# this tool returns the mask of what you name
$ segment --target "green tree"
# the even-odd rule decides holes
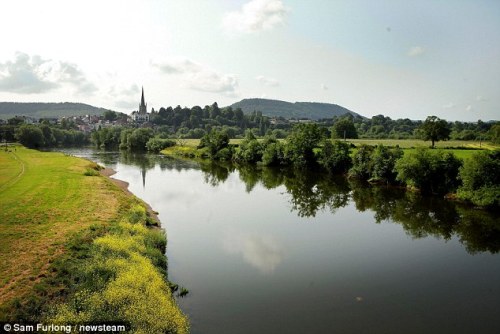
[[[395,167],[397,174],[396,179],[404,183],[408,186],[416,188],[425,194],[443,194],[455,190],[459,184],[458,176],[458,172],[462,162],[451,153],[444,153],[441,150],[434,152],[428,149],[420,148],[415,152],[406,154],[396,162]]]
[[[480,206],[500,207],[500,151],[492,152],[479,152],[469,159],[465,160],[464,164],[460,171],[459,175],[462,183],[457,192],[459,198]]]
[[[350,156],[350,145],[347,143],[338,140],[333,143],[329,140],[326,140],[323,145],[323,147],[318,157],[318,163],[322,166],[329,172],[333,174],[337,174],[344,173],[348,171],[352,164],[352,160]]]
[[[209,158],[216,160],[228,160],[228,155],[230,151],[228,147],[229,145],[229,137],[226,132],[213,129],[211,131],[201,138],[198,148],[206,148]]]
[[[500,122],[498,122],[492,126],[489,132],[491,139],[492,142],[496,144],[500,144]]]
[[[397,173],[395,172],[394,168],[397,160],[403,156],[403,151],[398,147],[392,149],[382,145],[377,145],[371,155],[372,168],[372,172],[371,179],[374,181],[380,181],[388,183],[392,183],[395,182]]]
[[[353,120],[350,118],[342,118],[335,123],[332,129],[332,136],[334,139],[339,138],[358,138],[357,130],[356,129]]]
[[[322,133],[317,124],[297,124],[287,138],[285,149],[286,156],[291,162],[293,164],[297,166],[302,166],[314,163],[316,162],[314,152],[313,150],[318,146],[322,138]]]
[[[251,130],[246,131],[245,139],[241,143],[235,155],[235,160],[240,162],[251,163],[256,163],[262,159],[263,151],[263,147],[256,138]]]
[[[44,136],[42,130],[36,126],[23,124],[16,130],[15,136],[18,141],[23,145],[29,148],[37,148],[41,147],[45,145]]]
[[[373,168],[372,158],[371,157],[374,150],[374,147],[370,145],[361,145],[356,152],[353,157],[352,162],[352,167],[349,171],[350,176],[364,180],[368,180],[371,177]]]
[[[422,136],[424,141],[431,140],[432,144],[431,147],[434,148],[436,141],[444,140],[448,140],[450,137],[451,130],[449,127],[447,122],[435,116],[428,116],[420,128]]]
[[[115,121],[117,119],[117,115],[116,112],[110,110],[106,110],[103,115],[105,120],[110,121]]]

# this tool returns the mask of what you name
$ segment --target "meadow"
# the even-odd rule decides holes
[[[95,163],[59,153],[30,150],[19,145],[0,150],[0,275],[0,321],[24,320],[33,322],[43,320],[49,313],[56,314],[56,319],[77,323],[93,322],[103,314],[81,316],[77,311],[69,318],[66,305],[75,305],[75,298],[81,300],[82,290],[101,297],[88,301],[88,308],[95,308],[98,299],[108,308],[116,306],[114,315],[110,315],[107,320],[118,321],[125,311],[119,309],[126,307],[129,323],[136,323],[135,328],[156,326],[167,320],[172,321],[168,326],[178,325],[187,329],[187,321],[175,304],[166,279],[165,236],[162,230],[146,227],[156,223],[147,215],[144,203],[121,189],[107,178],[91,171],[100,169]],[[104,240],[118,242],[126,234],[133,236],[134,242],[115,254],[104,246]],[[135,298],[135,302],[140,304],[132,307],[126,303],[135,294],[134,289],[146,287],[150,282],[156,282],[149,290],[156,298]],[[110,274],[111,268],[96,268],[104,262],[112,261],[118,256],[121,260],[121,267]],[[115,294],[110,301],[101,295],[118,286],[119,296]],[[132,276],[135,286],[119,282],[120,278]],[[149,311],[147,322],[139,313],[141,308]],[[147,274],[148,282],[137,273],[144,269]],[[154,312],[162,304],[165,308]],[[122,256],[126,250],[129,257]],[[139,219],[133,218],[139,214]]]

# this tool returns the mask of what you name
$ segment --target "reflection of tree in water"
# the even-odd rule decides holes
[[[349,181],[342,177],[333,177],[327,174],[298,170],[247,166],[243,167],[238,166],[239,179],[245,183],[247,192],[251,192],[257,184],[261,184],[269,190],[284,185],[293,210],[301,217],[315,217],[318,211],[327,209],[333,213],[339,208],[344,207],[352,200],[357,210],[362,212],[369,210],[373,212],[375,222],[389,221],[400,224],[408,235],[414,238],[421,238],[432,236],[448,240],[456,234],[469,253],[488,251],[494,253],[500,252],[500,227],[498,223],[498,213],[472,209],[438,197],[428,197],[415,193],[392,187],[374,186],[361,182]],[[235,169],[232,165],[206,164],[201,167],[205,174],[205,181],[214,186],[224,182]]]
[[[353,187],[352,197],[359,211],[373,210],[376,221],[389,220],[402,225],[407,234],[415,238],[420,238],[432,236],[448,240],[456,234],[469,253],[488,251],[492,253],[500,252],[500,227],[498,223],[498,214],[482,210],[476,210],[441,198],[421,196],[420,194],[392,188],[361,186],[359,184]]]
[[[284,184],[287,190],[287,193],[291,195],[290,201],[292,205],[292,210],[296,210],[299,217],[314,217],[318,211],[327,208],[333,213],[339,208],[346,206],[349,202],[350,197],[349,193],[350,189],[345,179],[338,177],[333,177],[327,174],[308,172],[290,169],[285,175],[284,180]]]
[[[204,181],[214,187],[226,181],[230,174],[234,171],[234,167],[230,164],[223,164],[212,162],[207,163],[200,163],[200,168],[204,175]]]

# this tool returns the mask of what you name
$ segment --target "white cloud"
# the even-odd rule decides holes
[[[159,64],[153,63],[153,66],[157,67],[163,72],[169,74],[178,74],[194,72],[200,71],[202,68],[202,66],[190,60],[182,58],[173,58]]]
[[[113,97],[114,103],[116,107],[124,109],[137,109],[138,107],[140,95],[140,88],[135,84],[126,87],[120,86],[113,86],[109,89],[108,94]]]
[[[230,33],[251,33],[274,28],[276,26],[283,24],[288,11],[281,0],[252,0],[245,4],[244,4],[240,10],[226,13],[223,20],[223,26],[226,31]]]
[[[419,46],[413,46],[408,50],[407,55],[411,57],[414,57],[422,55],[425,53],[425,49],[423,47]]]
[[[247,235],[241,234],[239,235],[227,234],[223,241],[223,247],[228,253],[237,254],[241,254],[243,260],[264,274],[272,273],[275,269],[282,261],[284,256],[284,252],[278,241],[273,237],[265,235]]]
[[[469,112],[474,110],[473,106],[471,105],[466,105],[468,106],[464,109]]]
[[[182,86],[187,88],[205,92],[222,93],[233,96],[238,85],[238,81],[235,75],[221,73],[203,65],[187,59],[175,58],[177,59],[169,59],[160,63],[152,63],[153,66],[157,68],[162,72],[166,74],[170,74],[181,75],[181,80]]]
[[[280,85],[279,81],[273,78],[270,78],[260,75],[255,78],[260,82],[260,83],[266,86],[275,87],[279,86]]]
[[[442,106],[443,109],[450,109],[455,107],[456,105],[454,103],[450,102]]]
[[[68,84],[75,88],[77,93],[88,94],[96,91],[97,87],[87,79],[84,73],[79,69],[77,65],[69,62],[48,60],[42,58],[38,55],[31,56],[25,53],[18,52],[14,61],[8,61],[4,63],[0,63],[0,91],[29,94],[36,94],[45,93],[60,88],[63,84]]]

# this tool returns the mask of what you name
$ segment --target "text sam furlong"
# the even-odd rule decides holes
[[[75,325],[74,326],[70,325],[41,324],[31,325],[25,325],[15,324],[12,326],[8,326],[7,331],[18,332],[35,332],[59,332],[68,333],[77,332],[81,333],[90,332],[88,333],[97,332],[115,332],[126,332],[127,330],[126,326],[124,325],[99,324]]]

